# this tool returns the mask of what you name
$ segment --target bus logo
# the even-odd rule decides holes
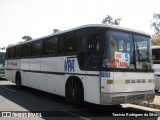
[[[74,59],[67,59],[66,61],[65,59],[64,66],[64,70],[66,71],[70,71],[68,72],[74,71],[74,62],[75,64]]]

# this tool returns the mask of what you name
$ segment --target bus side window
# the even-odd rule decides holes
[[[12,59],[14,58],[14,51],[15,47],[10,47],[12,48],[8,48],[7,57],[7,58]]]
[[[37,42],[33,42],[31,46],[31,56],[40,56],[41,55],[42,47],[41,41],[35,41]]]
[[[15,58],[17,58],[21,57],[22,46],[21,45],[17,45],[15,48],[14,55],[15,53]]]
[[[30,45],[31,47],[30,43],[26,43],[28,44],[23,44],[22,47],[21,57],[29,57],[30,55],[30,48],[31,50]]]
[[[67,34],[69,35],[65,35],[60,37],[59,46],[59,53],[64,54],[68,53],[67,54],[75,53],[77,50],[77,35],[75,34]]]
[[[55,55],[57,52],[57,43],[58,39],[56,38],[49,38],[51,39],[47,39],[43,41],[43,55]]]
[[[98,34],[91,34],[93,35],[89,35],[88,41],[88,45],[87,48],[88,46],[87,50],[88,48],[87,57],[87,68],[92,69],[98,68],[98,60],[99,46],[100,35]]]
[[[87,41],[86,43],[87,38],[88,37],[84,36],[80,38],[80,42],[79,47],[80,48],[79,51],[79,64],[81,69],[85,69],[85,59],[86,51],[86,47]]]

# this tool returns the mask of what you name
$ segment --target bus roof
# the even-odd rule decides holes
[[[49,35],[38,38],[28,41],[26,41],[18,43],[19,44],[22,44],[37,40],[42,39],[44,38],[53,36],[65,33],[70,32],[72,31],[81,29],[86,28],[94,27],[109,28],[113,28],[114,29],[127,31],[141,34],[149,36],[151,35],[145,32],[140,31],[129,28],[121,27],[116,25],[112,25],[100,24],[87,24],[89,25],[85,25],[74,28],[67,30],[59,32]],[[18,44],[12,44],[11,44],[7,46],[10,47],[16,45]]]

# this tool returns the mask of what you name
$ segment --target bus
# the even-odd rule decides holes
[[[5,57],[6,53],[5,50],[0,50],[0,79],[2,76],[3,78],[5,74],[4,73],[4,69],[5,61]]]
[[[160,46],[152,46],[152,52],[153,64],[154,72],[155,74],[154,73],[155,87],[155,92],[158,92],[160,89]]]
[[[123,103],[138,103],[144,101],[152,102],[155,96],[154,87],[154,71],[152,68],[152,59],[150,37],[148,34],[134,30],[116,26],[111,26],[100,24],[90,24],[60,32],[29,41],[27,41],[13,45],[9,45],[7,49],[7,57],[5,63],[5,75],[6,79],[15,83],[18,88],[25,86],[62,96],[64,96],[66,100],[72,102],[76,107],[80,107],[85,102],[101,105],[119,105]],[[145,52],[145,54],[140,51],[141,47]]]

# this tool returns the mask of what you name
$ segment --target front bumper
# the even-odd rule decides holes
[[[146,91],[142,92],[137,92],[121,93],[103,93],[102,91],[100,98],[100,104],[105,105],[113,105],[127,103],[139,103],[143,101],[153,102],[152,101],[154,100],[155,96],[155,92],[153,91]]]

